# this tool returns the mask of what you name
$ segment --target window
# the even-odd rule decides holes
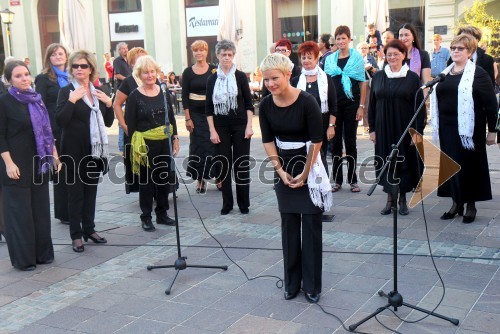
[[[109,0],[108,3],[108,12],[111,13],[127,12],[142,11],[141,0]]]
[[[38,9],[38,16],[40,36],[41,45],[43,54],[47,48],[51,43],[60,43],[60,36],[58,16],[58,10],[59,0],[47,0],[45,1],[39,1],[37,11]]]
[[[398,38],[399,31],[398,30],[403,24],[408,23],[412,24],[415,28],[417,32],[419,41],[422,48],[425,48],[425,41],[424,37],[425,33],[425,7],[422,0],[389,0],[390,30],[396,34],[396,38]]]
[[[185,7],[193,7],[212,6],[218,6],[219,4],[219,0],[186,0],[185,3]]]

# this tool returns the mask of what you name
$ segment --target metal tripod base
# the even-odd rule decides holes
[[[379,296],[388,298],[388,304],[384,306],[379,308],[374,312],[362,319],[356,323],[349,326],[349,330],[353,331],[360,325],[374,317],[385,310],[391,308],[392,306],[396,312],[398,307],[405,306],[427,314],[450,322],[455,325],[459,325],[459,320],[454,318],[450,318],[442,315],[419,307],[408,303],[404,302],[401,294],[396,291],[392,291],[388,294],[387,294],[381,290],[378,292]]]
[[[170,295],[171,290],[174,283],[178,275],[181,270],[185,270],[187,268],[199,268],[220,269],[227,270],[228,268],[226,265],[220,266],[194,265],[187,265],[186,261],[187,257],[180,257],[176,260],[174,265],[167,265],[151,266],[147,266],[147,270],[149,271],[154,269],[169,268],[175,268],[176,272],[176,273],[168,288],[165,290],[165,294]]]

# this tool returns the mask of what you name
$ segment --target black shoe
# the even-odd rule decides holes
[[[297,295],[299,291],[298,289],[297,291],[293,292],[289,292],[285,291],[284,294],[284,298],[285,300],[289,300],[294,299]]]
[[[31,266],[27,266],[23,268],[19,268],[19,270],[24,271],[32,271],[36,269],[36,266],[34,265],[29,265]]]
[[[171,218],[165,213],[163,214],[158,214],[156,215],[157,221],[156,219],[157,224],[171,226],[175,226],[176,224],[175,220]]]
[[[391,213],[392,209],[392,195],[393,194],[389,193],[387,195],[387,201],[385,207],[380,211],[381,215],[388,215]]]
[[[73,251],[79,253],[84,252],[84,248],[83,241],[81,245],[77,246],[75,241],[80,240],[81,242],[81,239],[77,239],[72,241],[72,247]]]
[[[221,215],[227,215],[231,210],[232,212],[232,208],[228,209],[221,209]]]
[[[305,293],[305,298],[311,303],[318,303],[320,299],[320,294],[315,294]]]
[[[467,224],[472,223],[475,219],[477,211],[477,209],[475,208],[469,209],[469,207],[463,217],[462,223]]]
[[[141,223],[142,227],[143,230],[149,232],[155,231],[155,228],[151,220],[151,218],[143,218],[145,219],[141,219]]]
[[[53,263],[54,259],[53,258],[45,261],[36,261],[37,264],[43,264],[41,265],[49,264]]]
[[[409,210],[406,201],[399,201],[399,214],[402,215],[407,215],[409,214]]]
[[[66,220],[60,220],[60,223],[66,225],[70,225],[70,222]]]
[[[87,242],[89,238],[90,239],[95,243],[103,243],[101,244],[107,243],[107,240],[103,237],[101,237],[95,232],[91,234],[88,234],[84,233],[83,236],[84,241]],[[93,235],[94,234],[98,237],[94,237]]]
[[[455,202],[452,207],[449,211],[444,213],[440,218],[440,219],[445,220],[453,219],[458,213],[459,216],[463,216],[464,208],[464,206],[462,205],[457,206]]]
[[[248,214],[249,213],[249,209],[247,208],[240,208],[240,212],[243,214]]]

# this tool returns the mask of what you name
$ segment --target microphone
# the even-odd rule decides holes
[[[429,81],[419,88],[422,89],[423,89],[431,87],[440,82],[444,81],[445,79],[445,74],[441,73],[437,75],[433,80]]]

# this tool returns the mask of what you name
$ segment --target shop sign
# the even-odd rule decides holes
[[[219,6],[206,6],[204,7],[196,7],[186,8],[186,29],[187,37],[214,36],[218,36],[219,10]]]
[[[21,1],[19,0],[15,1],[17,0],[10,0],[10,6],[19,6],[21,5]]]
[[[110,41],[113,41],[144,40],[144,27],[143,12],[137,12],[121,13],[109,14]]]

